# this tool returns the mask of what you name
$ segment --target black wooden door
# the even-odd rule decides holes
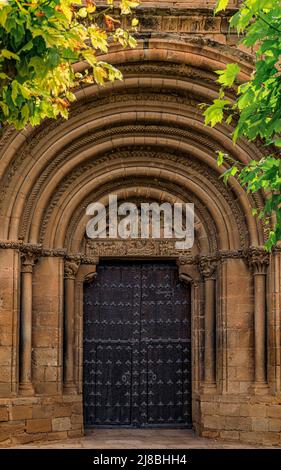
[[[190,294],[189,289],[178,280],[178,268],[172,263],[137,262],[127,263],[111,263],[99,265],[96,281],[91,285],[85,285],[84,294],[84,413],[86,426],[134,426],[138,427],[153,426],[191,426],[191,347]]]

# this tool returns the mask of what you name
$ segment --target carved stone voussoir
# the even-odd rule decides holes
[[[269,263],[270,257],[269,253],[263,248],[257,247],[251,247],[248,251],[247,261],[254,274],[266,274]]]

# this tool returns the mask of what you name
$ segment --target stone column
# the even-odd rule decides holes
[[[266,392],[268,387],[267,383],[266,350],[267,339],[266,336],[266,322],[267,318],[266,311],[266,282],[267,270],[269,263],[269,254],[262,249],[254,248],[250,250],[248,260],[253,273],[254,281],[254,328],[255,348],[254,355],[255,361],[254,386],[256,393],[261,393]]]
[[[215,274],[217,262],[214,260],[206,258],[201,258],[199,265],[201,273],[204,279],[204,321],[205,325],[204,356],[204,388],[208,389],[212,389],[216,387],[216,301],[215,297],[216,291],[216,279]]]
[[[73,261],[66,261],[64,271],[64,311],[64,392],[69,394],[77,392],[74,379],[74,331],[75,309],[75,279],[79,266],[79,262]]]
[[[35,255],[31,253],[27,253],[22,255],[21,276],[21,307],[20,330],[20,375],[19,392],[23,395],[31,395],[35,392],[32,383],[32,284],[33,268],[36,261]]]

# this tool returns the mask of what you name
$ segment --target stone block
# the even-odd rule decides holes
[[[6,366],[0,365],[0,382],[9,382],[10,384],[11,378],[11,366]]]
[[[279,445],[281,441],[280,437],[281,439],[280,433],[274,432],[265,432],[267,433],[263,433],[263,437],[262,442],[264,445]]]
[[[10,420],[19,420],[32,419],[32,405],[24,406],[23,405],[17,406],[16,407],[15,405],[11,407],[9,411],[10,416]]]
[[[72,408],[71,406],[63,405],[62,403],[62,405],[54,407],[53,416],[55,418],[66,417],[70,417],[72,413]]]
[[[223,439],[230,440],[239,440],[239,432],[237,431],[221,431],[220,433],[220,437]]]
[[[57,365],[58,357],[57,349],[55,348],[45,348],[41,347],[43,348],[36,348],[34,351],[34,359],[35,365],[40,366],[44,365],[48,366],[55,366]]]
[[[5,406],[0,406],[0,422],[8,421],[8,408]]]
[[[220,435],[219,431],[213,431],[205,430],[203,431],[202,431],[201,435],[206,438],[215,439],[219,437]]]
[[[263,437],[264,433],[251,431],[252,432],[240,432],[240,441],[253,444],[262,442]]]
[[[56,382],[58,377],[58,373],[59,371],[58,367],[48,366],[45,369],[45,381],[48,382]]]
[[[25,444],[37,441],[41,441],[45,439],[46,438],[46,434],[40,433],[31,434],[26,432],[22,432],[24,433],[16,434],[12,437],[12,440],[13,444]]]
[[[71,422],[69,417],[63,417],[61,418],[53,418],[52,421],[52,430],[55,431],[67,431],[71,429]]]
[[[38,406],[33,406],[32,409],[32,418],[37,419],[47,418],[51,417],[53,412],[53,408],[51,406],[45,405],[40,405]]]
[[[232,430],[251,431],[252,429],[252,422],[251,418],[243,417],[226,417],[225,420],[225,429],[228,430]]]
[[[272,431],[281,432],[281,419],[268,419],[268,427],[269,431]]]
[[[0,427],[0,442],[11,438],[11,436],[16,435],[22,432],[24,432],[25,426],[24,422],[11,423],[7,422],[7,424],[1,424]]]
[[[59,431],[57,432],[52,432],[48,433],[47,438],[49,440],[60,440],[67,439],[68,435],[67,431]]]
[[[68,431],[68,434],[67,432],[69,438],[76,438],[83,437],[84,433],[82,429],[78,429],[76,430],[72,430]]]
[[[51,419],[33,419],[27,421],[26,429],[27,433],[46,433],[51,431],[52,429],[51,423]]]
[[[57,330],[50,328],[44,327],[46,328],[37,328],[34,332],[33,339],[33,343],[35,348],[45,348],[43,347],[50,348],[55,348],[58,342],[58,335]]]
[[[224,418],[220,416],[206,416],[203,418],[202,416],[203,422],[203,424],[204,428],[215,429],[219,429],[223,428],[222,424],[224,424]]]
[[[253,419],[252,417],[252,430],[255,431],[267,431],[268,429],[268,424],[269,426],[268,419],[266,418],[258,418],[254,417]]]
[[[220,415],[225,416],[239,416],[240,414],[240,405],[238,404],[232,404],[220,403],[219,406],[219,411]]]
[[[271,405],[267,407],[267,416],[269,417],[276,418],[280,418],[281,420],[281,404],[279,405]]]
[[[265,405],[261,404],[251,404],[253,405],[249,405],[249,416],[258,417],[265,417],[267,412],[267,408]]]
[[[83,424],[83,415],[81,414],[76,414],[71,416],[71,423],[74,424]]]

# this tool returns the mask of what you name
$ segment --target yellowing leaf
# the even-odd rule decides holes
[[[229,0],[218,0],[215,8],[215,13],[217,13],[221,11],[226,9],[229,3]]]
[[[18,61],[19,60],[20,60],[19,56],[11,51],[10,51],[6,49],[2,49],[0,55],[1,56],[8,59],[14,59]]]
[[[103,67],[99,66],[95,66],[93,69],[93,72],[96,83],[100,85],[104,85],[104,83],[108,76],[106,71]]]

